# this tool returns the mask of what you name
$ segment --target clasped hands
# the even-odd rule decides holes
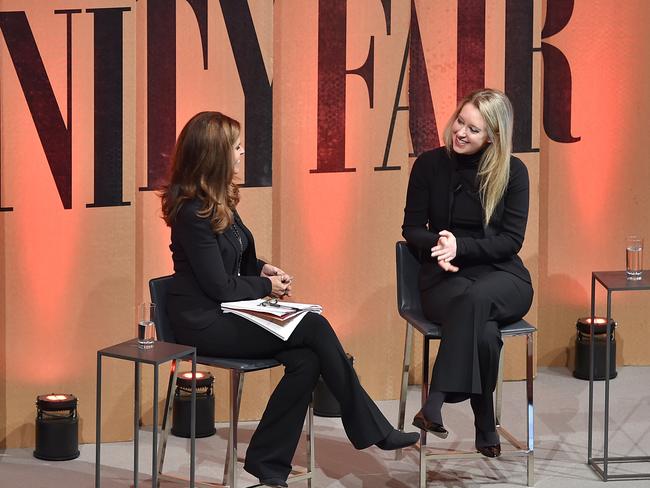
[[[457,244],[455,236],[450,232],[446,230],[439,231],[439,238],[436,245],[431,248],[431,257],[437,259],[437,263],[444,271],[451,272],[455,272],[460,271],[458,267],[450,263],[456,256],[457,248]]]
[[[263,267],[261,271],[260,276],[270,279],[272,286],[271,296],[275,298],[281,298],[285,296],[291,296],[291,286],[293,278],[278,267],[272,265],[267,263]]]

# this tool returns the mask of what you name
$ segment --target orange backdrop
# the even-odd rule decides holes
[[[53,391],[72,392],[80,398],[81,441],[94,440],[95,351],[134,336],[135,305],[148,298],[147,280],[170,272],[169,232],[161,220],[155,188],[163,181],[171,144],[185,121],[198,110],[218,109],[244,122],[247,153],[240,212],[255,233],[260,255],[295,275],[296,298],[322,303],[370,394],[377,399],[397,397],[404,329],[395,306],[394,243],[399,239],[406,184],[415,152],[439,145],[432,124],[440,131],[462,92],[473,82],[504,89],[520,102],[517,121],[529,125],[519,151],[531,174],[531,211],[523,256],[536,282],[536,301],[528,318],[539,326],[538,353],[539,365],[569,365],[575,318],[588,312],[589,272],[594,269],[623,269],[623,236],[633,232],[650,236],[647,193],[648,167],[640,150],[631,145],[645,125],[648,80],[646,28],[650,7],[644,0],[567,1],[391,0],[252,0],[245,2],[150,0],[0,0],[0,291],[0,446],[32,446],[35,396]],[[131,428],[131,370],[115,360],[105,367],[104,419],[111,418],[105,440],[127,438]],[[617,297],[614,314],[620,325],[620,362],[648,364],[641,339],[650,307],[638,296]],[[246,383],[243,417],[256,419],[281,371],[254,374]],[[508,344],[509,377],[520,377],[523,364],[519,343]],[[404,64],[409,30],[417,17],[419,43]],[[226,381],[217,374],[218,416],[224,417]],[[524,63],[512,66],[513,55]]]

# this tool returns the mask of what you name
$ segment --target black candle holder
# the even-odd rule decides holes
[[[610,330],[609,339],[607,336],[607,319],[602,317],[595,317],[593,326],[594,332],[594,380],[604,380],[606,368],[606,352],[607,340],[610,340],[610,372],[609,376],[611,380],[617,376],[616,365],[616,345],[615,334],[616,322],[611,318],[609,325]],[[589,380],[589,360],[591,336],[591,317],[583,317],[578,319],[576,323],[577,333],[575,345],[576,347],[574,377],[585,380]]]
[[[61,461],[75,459],[80,455],[78,447],[78,427],[77,398],[71,394],[53,394],[38,396],[36,401],[37,413],[35,424],[35,449],[33,454],[36,458],[51,461]]]
[[[208,437],[215,434],[215,400],[213,390],[214,377],[209,371],[196,371],[196,421],[195,438]],[[176,382],[176,388],[173,403],[173,417],[171,433],[176,436],[190,439],[191,415],[191,404],[192,372],[178,374]]]

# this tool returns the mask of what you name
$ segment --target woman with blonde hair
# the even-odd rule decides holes
[[[531,306],[533,294],[530,276],[518,255],[524,240],[529,204],[529,183],[527,170],[522,161],[512,155],[513,112],[510,102],[501,91],[483,88],[462,99],[443,132],[445,146],[422,154],[415,161],[409,180],[403,224],[403,237],[420,252],[422,265],[419,280],[423,312],[427,318],[442,325],[442,339],[432,374],[431,388],[426,403],[414,418],[413,425],[443,438],[449,435],[443,424],[441,411],[444,403],[458,402],[469,398],[475,417],[475,444],[478,451],[488,457],[500,456],[500,441],[496,429],[492,395],[496,385],[500,350],[502,346],[499,325],[513,322],[524,316]]]
[[[399,432],[393,428],[364,390],[329,322],[320,314],[308,313],[286,342],[243,318],[233,314],[224,314],[220,307],[221,302],[262,298],[268,296],[280,298],[291,294],[291,277],[281,269],[257,259],[253,237],[236,211],[240,196],[234,181],[244,151],[240,143],[240,127],[238,122],[218,112],[201,112],[190,119],[179,135],[174,152],[171,179],[161,196],[163,217],[171,229],[171,249],[175,272],[167,302],[171,325],[179,343],[197,347],[198,355],[238,358],[275,358],[285,366],[285,373],[272,395],[247,450],[244,468],[266,486],[285,487],[291,464],[314,387],[320,375],[340,403],[345,431],[354,446],[361,449],[374,445],[386,450],[402,448],[417,442],[419,434]]]

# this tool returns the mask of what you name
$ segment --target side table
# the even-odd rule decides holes
[[[612,293],[618,291],[633,291],[650,290],[650,270],[643,270],[642,280],[628,280],[625,271],[602,271],[592,272],[591,289],[591,311],[592,325],[595,317],[595,287],[597,282],[606,289],[607,297],[607,314],[605,366],[604,408],[604,421],[603,426],[604,434],[603,457],[596,458],[592,456],[593,426],[594,367],[594,327],[590,328],[590,341],[589,408],[588,431],[588,465],[605,481],[616,479],[650,479],[650,473],[620,474],[609,474],[608,469],[609,463],[625,463],[646,462],[650,461],[650,456],[631,456],[615,457],[609,456],[608,450],[609,424],[609,394],[610,368],[611,300]]]
[[[163,342],[155,342],[152,349],[142,349],[138,347],[137,338],[97,351],[96,435],[95,487],[100,488],[101,476],[100,478],[101,418],[102,373],[102,360],[103,356],[134,362],[135,377],[134,394],[134,480],[133,487],[138,488],[138,459],[139,437],[140,407],[140,368],[142,363],[154,365],[153,394],[152,487],[158,487],[158,434],[157,430],[158,422],[158,400],[159,366],[164,363],[172,361],[171,367],[176,371],[177,361],[183,359],[192,361],[192,380],[190,432],[190,488],[194,488],[195,474],[195,438],[196,394],[196,349],[193,347]]]

